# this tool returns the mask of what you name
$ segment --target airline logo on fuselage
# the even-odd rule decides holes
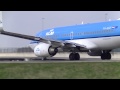
[[[103,30],[115,29],[119,27],[117,26],[113,26],[109,27],[103,27]]]
[[[54,35],[54,29],[51,29],[50,31],[45,34],[47,35]]]

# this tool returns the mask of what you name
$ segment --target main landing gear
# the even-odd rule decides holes
[[[80,60],[80,56],[79,53],[70,53],[69,58],[71,60]]]
[[[111,59],[111,53],[109,52],[103,52],[101,55],[101,59],[104,60],[106,59],[109,60]]]

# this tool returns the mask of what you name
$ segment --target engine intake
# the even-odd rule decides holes
[[[56,48],[54,48],[50,46],[48,50],[49,54],[53,56],[58,52],[58,49]]]

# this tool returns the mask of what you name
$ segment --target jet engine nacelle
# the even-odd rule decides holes
[[[50,44],[42,43],[41,43],[35,47],[34,50],[35,55],[39,57],[45,57],[54,56],[58,51],[58,49],[57,48],[53,48]]]

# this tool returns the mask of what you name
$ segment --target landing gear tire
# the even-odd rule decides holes
[[[80,60],[80,55],[77,53],[75,53],[75,60]]]
[[[72,60],[76,59],[74,58],[74,56],[75,58],[74,53],[71,53],[69,56],[70,61],[71,60]]]
[[[102,53],[101,55],[101,59],[104,60],[105,60],[105,58],[106,54]]]
[[[69,58],[71,61],[74,60],[80,60],[80,55],[77,53],[70,53]]]
[[[101,59],[104,60],[106,59],[109,60],[111,59],[111,54],[109,53],[102,53],[101,55]]]
[[[107,53],[107,59],[110,60],[111,58],[111,54],[109,53]]]

